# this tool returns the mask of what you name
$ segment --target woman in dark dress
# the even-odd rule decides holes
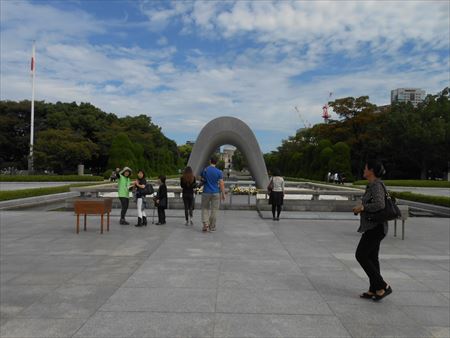
[[[156,196],[155,205],[157,206],[158,214],[158,221],[155,225],[161,225],[166,224],[165,210],[167,207],[168,200],[167,193],[167,187],[165,183],[166,181],[166,176],[162,175],[160,176],[159,177],[159,188]]]

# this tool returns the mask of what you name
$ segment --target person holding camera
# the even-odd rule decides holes
[[[119,173],[118,190],[118,195],[121,205],[120,225],[129,225],[129,223],[125,220],[125,216],[128,209],[129,203],[129,198],[131,183],[130,176],[132,172],[132,169],[128,167],[124,167]]]
[[[137,178],[134,183],[135,192],[137,208],[138,217],[138,221],[135,227],[147,226],[147,216],[145,210],[145,203],[146,205],[145,197],[147,193],[147,181],[145,177],[145,173],[144,170],[140,169],[137,174]]]
[[[383,183],[380,178],[386,173],[381,161],[369,160],[366,163],[363,176],[369,181],[362,199],[362,203],[354,207],[353,211],[355,215],[360,214],[360,226],[358,230],[362,235],[355,254],[357,260],[369,278],[370,285],[368,291],[361,294],[361,298],[371,299],[378,301],[392,293],[392,289],[384,280],[380,272],[379,254],[380,244],[388,232],[388,221],[378,222],[372,221],[368,214],[385,209],[385,199],[386,191]]]

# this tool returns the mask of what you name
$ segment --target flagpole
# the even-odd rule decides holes
[[[35,41],[33,41],[32,54],[31,64],[32,80],[32,90],[31,109],[31,113],[30,134],[30,149],[29,158],[28,169],[29,173],[33,172],[34,168],[33,154],[34,138],[34,111],[35,89]]]

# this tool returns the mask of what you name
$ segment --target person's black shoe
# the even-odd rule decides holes
[[[381,295],[380,295],[374,294],[376,295],[372,298],[373,300],[374,301],[379,301],[387,296],[392,293],[392,289],[389,285],[384,289],[384,293]]]
[[[126,219],[121,218],[123,219],[120,219],[120,225],[127,225],[128,223],[124,220]]]
[[[134,226],[137,227],[142,227],[143,225],[142,220],[139,216],[138,221],[138,223]]]
[[[276,221],[279,221],[281,219],[278,217],[277,216]]]
[[[147,217],[145,216],[143,216],[142,220],[142,224],[143,226],[147,226]]]
[[[273,217],[272,220],[275,221],[276,221],[276,217]]]

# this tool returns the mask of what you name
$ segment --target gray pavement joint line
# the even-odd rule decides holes
[[[73,337],[85,326],[89,319],[90,319],[96,314],[99,312],[106,312],[98,310],[111,299],[114,295],[130,278],[148,259],[150,257],[156,252],[159,248],[170,236],[173,232],[174,230],[173,228],[169,235],[162,240],[156,248],[156,249],[151,252],[147,257],[147,259],[142,261],[136,268],[132,273],[130,273],[127,279],[123,281],[121,285],[117,286],[116,290],[102,303],[97,307],[96,311],[92,313],[74,333],[71,337]],[[82,270],[82,272],[86,269],[88,268],[86,266],[86,268]]]
[[[284,244],[280,239],[275,231],[273,231],[273,227],[272,227],[268,225],[269,228],[273,233],[284,249],[289,255],[291,259],[304,274],[306,279],[307,279],[324,302],[333,314],[335,318],[337,318],[341,324],[348,334],[350,336],[352,336],[349,330],[337,315],[333,308],[329,306],[328,302],[326,300],[323,296],[321,292],[317,289],[315,285],[310,279],[306,273],[305,274],[304,272],[300,266],[291,254],[291,252],[286,248]]]

